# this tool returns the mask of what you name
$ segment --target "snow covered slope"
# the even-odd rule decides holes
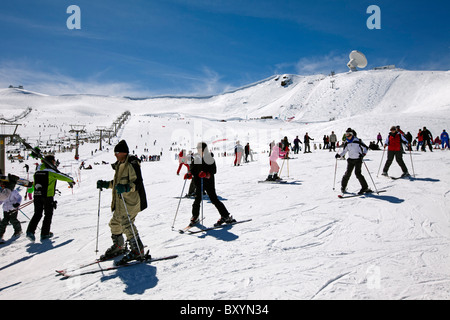
[[[372,189],[387,190],[384,194],[338,200],[337,191],[347,162],[335,160],[334,153],[319,148],[322,137],[334,131],[340,137],[347,127],[352,127],[365,142],[375,140],[378,131],[385,137],[391,125],[398,125],[415,135],[420,128],[427,126],[435,136],[450,128],[450,73],[391,70],[338,74],[332,79],[321,75],[305,77],[290,75],[291,83],[284,87],[280,83],[283,77],[273,77],[238,90],[213,97],[163,97],[140,99],[86,95],[49,96],[12,89],[0,89],[0,113],[7,119],[31,106],[32,112],[20,122],[18,133],[33,144],[75,136],[70,131],[72,124],[84,125],[88,134],[95,132],[99,126],[109,127],[126,110],[132,115],[104,151],[97,151],[98,143],[83,143],[80,147],[81,160],[75,161],[73,152],[57,153],[61,170],[75,176],[78,183],[72,191],[63,183],[57,183],[61,193],[51,226],[56,238],[49,241],[30,243],[24,236],[11,242],[12,226],[8,227],[5,237],[8,243],[0,248],[0,299],[287,299],[450,299],[450,188],[450,151],[414,152],[404,155],[405,164],[416,177],[410,180],[394,180],[376,175],[386,157],[382,151],[369,151],[362,171]],[[112,179],[113,171],[108,163],[115,161],[112,148],[121,139],[125,139],[135,154],[162,154],[161,161],[141,163],[149,207],[138,215],[136,223],[143,241],[154,256],[178,254],[178,259],[61,280],[53,270],[80,265],[95,259],[97,216],[100,199],[100,225],[99,248],[102,253],[111,243],[109,226],[111,190],[100,192],[96,188],[97,179]],[[252,218],[251,222],[195,235],[181,235],[175,231],[189,223],[192,200],[182,199],[179,212],[175,215],[184,180],[175,174],[179,164],[175,157],[181,147],[190,150],[202,139],[213,148],[218,168],[216,186],[218,194],[232,215],[238,220]],[[288,183],[284,185],[262,184],[268,173],[268,143],[287,136],[291,142],[297,134],[302,138],[306,131],[313,137],[317,148],[310,154],[300,153],[284,163],[280,159],[281,175]],[[232,156],[235,140],[250,144],[254,152],[253,161],[234,168]],[[205,226],[211,226],[220,216],[206,198],[204,204]],[[7,171],[26,178],[24,163],[7,162]],[[353,175],[348,186],[351,192],[361,188]],[[398,177],[401,172],[395,161],[388,173]],[[82,160],[93,166],[93,170],[77,170]],[[262,116],[279,116],[280,120],[252,120]],[[31,205],[22,210],[30,218],[34,212]],[[20,213],[23,229],[29,224],[27,218]],[[27,162],[34,172],[33,160],[29,158]],[[295,116],[293,121],[282,120]]]

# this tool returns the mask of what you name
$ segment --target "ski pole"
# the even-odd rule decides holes
[[[409,149],[410,153],[411,164],[413,172],[413,176],[415,179],[415,174],[414,169],[412,157],[411,147],[411,145]]]
[[[376,186],[374,181],[366,164],[363,160],[362,161],[364,164],[368,172],[369,176],[372,181],[374,185],[375,190],[377,194],[379,193]]]
[[[281,173],[283,169],[284,165],[286,159],[284,158],[283,157],[283,162],[281,168],[279,172],[279,176],[281,179]]]
[[[334,175],[333,190],[335,190],[336,177],[337,169],[337,159],[336,157],[335,166]]]
[[[201,178],[201,220],[202,222],[204,218],[203,215],[203,178]]]
[[[133,224],[130,217],[125,201],[121,194],[119,194],[119,196],[122,200],[124,205],[125,210],[127,214],[128,220],[130,224],[133,235],[134,238],[140,254],[141,258],[144,259],[143,252],[141,249],[137,240],[136,234],[134,229]]]
[[[97,228],[96,244],[96,248],[95,252],[97,253],[99,252],[98,249],[99,230],[100,211],[101,197],[101,193],[102,189],[100,187],[99,192],[99,196],[98,207],[98,211]]]
[[[186,178],[184,181],[184,183],[181,193],[177,208],[174,218],[172,226],[172,231],[174,228],[175,221],[179,210],[179,209],[181,201],[184,191],[187,180]]]
[[[378,176],[381,168],[381,164],[382,165],[385,152],[385,147],[383,150],[382,157],[380,162],[379,169],[377,173],[377,178]]]
[[[288,179],[289,177],[289,158],[287,158],[287,165]]]
[[[32,220],[19,208],[18,209],[28,220]],[[37,228],[40,230],[42,229],[38,226]]]

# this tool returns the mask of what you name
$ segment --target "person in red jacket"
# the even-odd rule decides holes
[[[389,168],[393,161],[394,157],[401,168],[403,172],[402,177],[406,177],[409,176],[408,170],[403,160],[402,155],[403,157],[402,143],[409,144],[405,137],[400,133],[398,132],[396,127],[392,126],[389,134],[385,142],[384,148],[388,147],[388,151],[387,160],[383,169],[382,175],[388,176],[388,172]]]
[[[178,176],[183,165],[186,166],[186,167],[189,172],[190,167],[189,166],[189,158],[187,154],[185,149],[184,149],[180,151],[178,161],[179,159],[179,165],[177,170],[177,174]]]

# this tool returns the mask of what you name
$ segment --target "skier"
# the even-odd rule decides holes
[[[247,163],[249,162],[248,157],[250,154],[250,146],[248,142],[244,148],[245,157],[244,161]]]
[[[294,142],[294,149],[293,147],[294,154],[298,154],[298,153],[300,149],[300,148],[299,144],[303,144],[302,143],[298,137],[297,135],[296,137],[293,142]]]
[[[329,152],[333,151],[331,150],[335,151],[336,144],[337,140],[337,137],[333,130],[331,134],[329,137],[330,145]]]
[[[192,162],[193,162],[193,156],[192,151],[189,151],[189,154],[184,156],[186,157],[185,163],[183,163],[187,168],[187,172],[184,176],[183,179],[186,180],[191,180],[190,184],[189,189],[185,197],[194,197],[195,195],[195,185],[192,179],[192,175],[190,171],[190,167]],[[177,172],[177,176],[179,173],[180,168],[181,170],[181,163]],[[182,150],[183,154],[185,154],[185,150]],[[181,156],[181,151],[180,154]]]
[[[6,188],[12,191],[11,192],[8,198],[0,201],[0,206],[3,202],[4,219],[0,221],[0,241],[3,241],[3,236],[6,230],[7,225],[10,223],[13,225],[14,231],[13,237],[15,238],[19,237],[22,233],[21,223],[17,218],[18,212],[18,208],[22,200],[22,198],[17,190],[14,189],[16,183],[13,181],[6,183],[2,181],[0,184],[0,189]]]
[[[423,136],[422,129],[419,129],[419,131],[417,135],[417,142],[418,140],[416,151],[420,150],[419,149],[420,146],[422,150],[423,148]]]
[[[431,153],[432,151],[433,153],[432,144],[432,135],[430,131],[424,126],[422,131],[423,139],[422,151],[426,151],[426,146],[428,145]]]
[[[358,194],[370,193],[372,190],[368,188],[368,185],[361,171],[363,159],[367,152],[368,148],[360,139],[355,136],[355,131],[350,128],[348,128],[345,133],[346,137],[346,141],[343,146],[343,150],[341,153],[337,153],[335,157],[338,159],[345,155],[348,151],[347,167],[346,171],[342,179],[341,184],[341,192],[345,193],[348,182],[352,173],[353,169],[355,169],[355,174],[357,178],[361,185],[361,189]]]
[[[285,158],[286,154],[282,149],[281,147],[281,143],[279,144],[274,144],[271,151],[270,158],[270,169],[269,174],[266,180],[267,181],[276,181],[282,179],[278,177],[278,173],[280,169],[279,164],[278,166],[277,160],[280,158]]]
[[[56,202],[54,199],[56,188],[57,180],[68,182],[71,189],[76,182],[71,178],[65,175],[61,174],[50,168],[49,169],[43,160],[41,165],[37,172],[34,175],[34,214],[30,221],[26,231],[26,237],[33,242],[35,241],[35,231],[44,213],[44,218],[41,230],[41,240],[50,239],[53,235],[50,231],[54,208],[56,210]],[[52,155],[45,156],[45,161],[52,163],[56,168],[56,158]]]
[[[401,177],[405,177],[409,176],[408,170],[403,160],[403,153],[401,143],[409,144],[405,137],[397,131],[396,127],[392,126],[390,129],[390,132],[385,142],[384,148],[388,147],[388,151],[387,160],[383,169],[382,176],[388,176],[388,172],[389,168],[393,161],[394,157],[401,168],[403,172]]]
[[[285,153],[284,158],[287,159],[289,158],[290,147],[291,143],[288,140],[287,136],[285,136],[281,142],[281,147],[283,152]]]
[[[305,148],[304,153],[311,153],[310,148],[310,140],[315,140],[309,136],[307,132],[304,137],[304,146]]]
[[[221,217],[213,226],[218,226],[227,223],[233,223],[235,221],[224,205],[218,198],[215,188],[215,182],[214,175],[216,174],[217,170],[216,164],[212,153],[210,152],[206,143],[200,142],[197,147],[198,154],[194,155],[194,160],[191,166],[192,177],[194,181],[196,189],[195,199],[192,208],[192,216],[189,224],[192,226],[199,222],[200,206],[202,199],[202,190],[206,191],[212,204],[217,208]]]
[[[189,158],[187,154],[185,149],[184,148],[181,152],[180,150],[178,161],[179,159],[179,165],[177,170],[177,174],[178,176],[183,165],[187,167],[187,168],[189,172]]]
[[[440,149],[441,147],[441,143],[440,136],[436,136],[435,140],[434,141],[434,149]]]
[[[383,146],[382,137],[381,133],[379,132],[377,136],[377,146],[380,142],[382,147]]]
[[[240,141],[237,141],[235,147],[235,157],[234,166],[240,166],[243,152],[244,152],[244,149],[240,143]]]
[[[115,156],[117,160],[112,166],[115,171],[114,178],[112,181],[97,180],[97,188],[102,189],[112,189],[112,199],[111,208],[113,215],[109,223],[113,244],[100,259],[107,259],[117,256],[126,252],[125,243],[123,235],[124,233],[130,245],[130,250],[117,264],[124,264],[132,260],[139,260],[144,258],[144,247],[134,222],[138,213],[147,208],[147,204],[146,195],[141,172],[139,159],[133,155],[129,155],[129,149],[125,140],[121,140],[114,148]]]
[[[442,146],[442,150],[443,150],[447,147],[449,149],[450,149],[449,146],[449,136],[445,129],[444,129],[440,136]]]

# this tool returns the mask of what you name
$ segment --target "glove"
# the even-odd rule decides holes
[[[103,189],[103,188],[107,189],[109,186],[109,181],[98,180],[97,183],[97,188],[99,189]]]
[[[186,173],[184,176],[184,180],[191,179],[192,179],[192,174],[190,173]]]
[[[363,154],[360,154],[359,158],[362,160],[365,156],[367,154],[361,153]]]
[[[337,153],[335,156],[336,159],[340,159],[342,157]]]
[[[18,208],[20,205],[20,203],[14,203],[13,206],[14,208]]]
[[[115,188],[118,194],[121,195],[123,193],[128,192],[132,189],[131,188],[129,184],[117,184]]]
[[[209,179],[210,177],[210,173],[206,173],[203,171],[202,170],[199,174],[200,179],[201,178],[204,178]]]

